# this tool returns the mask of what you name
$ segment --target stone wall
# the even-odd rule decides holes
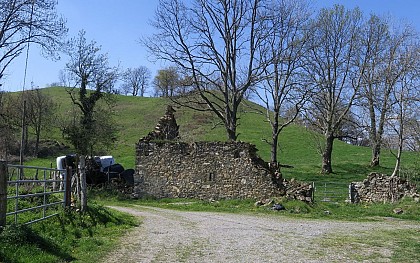
[[[249,198],[259,200],[287,195],[293,198],[312,202],[312,186],[299,183],[287,183],[270,170],[268,165],[257,156],[255,146],[247,143],[239,142],[226,143],[220,142],[198,142],[190,144],[181,142],[156,142],[140,140],[136,148],[136,165],[135,180],[136,184],[134,192],[141,196],[152,196],[158,198],[176,198],[223,199],[244,199]]]
[[[375,173],[371,173],[363,182],[353,182],[350,186],[351,191],[350,195],[351,201],[355,203],[378,202],[395,202],[406,196],[416,198],[418,199],[419,195],[416,191],[416,185],[409,182],[399,177]]]

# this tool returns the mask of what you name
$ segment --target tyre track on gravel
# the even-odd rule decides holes
[[[320,238],[327,238],[331,234],[343,234],[411,227],[420,228],[420,225],[409,225],[403,221],[387,222],[372,222],[368,223],[297,219],[279,216],[199,212],[188,212],[141,206],[135,206],[134,208],[120,207],[110,207],[120,211],[129,213],[141,218],[142,224],[122,238],[120,246],[107,257],[105,262],[296,262],[356,262],[348,259],[346,251],[329,253],[328,248],[319,247],[318,242]],[[380,252],[376,248],[375,253],[382,253],[386,262],[386,258],[391,252],[384,248]],[[364,253],[374,253],[367,248]]]

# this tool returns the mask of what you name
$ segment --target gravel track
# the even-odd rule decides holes
[[[341,235],[346,236],[372,231],[391,230],[407,228],[420,228],[419,224],[397,220],[392,220],[388,222],[372,222],[368,223],[296,219],[281,216],[236,214],[203,212],[185,212],[151,207],[137,206],[133,208],[115,207],[111,208],[132,214],[141,218],[142,222],[139,227],[132,231],[122,238],[121,245],[106,258],[104,262],[295,262],[361,262],[354,260],[354,246],[335,246],[331,248],[320,245],[320,241],[332,237],[336,238]],[[392,252],[385,246],[371,247],[358,246],[358,252],[368,256],[375,253],[374,262],[390,262],[389,258]]]

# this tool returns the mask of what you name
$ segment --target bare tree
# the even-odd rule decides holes
[[[406,143],[406,147],[407,151],[420,152],[420,109],[417,109],[408,119],[406,123],[406,130],[405,128],[407,135]]]
[[[143,97],[149,85],[151,74],[150,70],[146,67],[145,66],[141,66],[137,68],[129,68],[122,74],[122,78],[124,83],[122,86],[122,89],[126,95],[130,92],[132,96],[135,96],[139,95],[139,96]]]
[[[295,120],[300,112],[305,102],[308,98],[309,90],[302,71],[303,56],[306,52],[307,33],[305,32],[310,15],[308,7],[304,1],[287,1],[279,0],[271,2],[273,4],[266,7],[264,18],[265,28],[269,32],[260,47],[262,56],[267,66],[264,71],[264,77],[258,89],[255,90],[258,97],[266,106],[265,116],[271,127],[271,140],[266,142],[271,146],[271,165],[279,169],[277,153],[278,151],[278,139],[281,131]]]
[[[224,125],[229,140],[236,140],[238,135],[236,130],[238,125],[238,110],[247,90],[255,84],[263,69],[262,63],[257,58],[257,52],[263,38],[263,31],[261,27],[258,13],[262,0],[195,0],[191,1],[173,0],[161,0],[152,23],[156,30],[155,36],[142,40],[144,44],[155,57],[175,64],[192,79],[196,96],[191,96],[183,101],[183,105],[199,110],[212,110]],[[202,107],[204,103],[208,107]]]
[[[52,124],[57,115],[56,116],[55,110],[57,106],[51,98],[51,97],[46,94],[39,89],[34,89],[25,92],[25,95],[27,103],[27,110],[26,110],[28,122],[35,136],[35,145],[33,155],[37,156],[39,149],[39,145],[42,132],[51,129]]]
[[[406,64],[401,61],[401,54],[406,44],[413,36],[413,31],[408,27],[402,28],[404,30],[392,29],[390,24],[387,20],[371,15],[364,28],[361,48],[366,55],[366,67],[363,75],[362,102],[363,108],[367,110],[369,118],[368,124],[370,145],[372,150],[371,166],[380,166],[380,156],[386,124],[392,107],[391,96],[398,82],[406,71]]]
[[[399,174],[401,165],[401,158],[408,133],[407,127],[411,120],[415,119],[418,114],[420,106],[420,91],[418,87],[420,80],[419,69],[420,49],[420,44],[411,42],[405,47],[404,52],[400,54],[402,67],[406,69],[402,75],[398,80],[392,92],[392,98],[393,102],[392,115],[393,117],[389,121],[394,132],[397,138],[397,153],[393,155],[396,157],[396,162],[392,176],[395,176]]]
[[[56,13],[56,9],[57,1],[55,0],[0,0],[0,80],[4,75],[6,70],[10,63],[22,53],[27,43],[34,43],[40,46],[46,54],[52,55],[56,50],[67,31],[64,19]]]
[[[322,150],[322,173],[333,173],[331,159],[332,161],[333,144],[342,123],[345,119],[349,112],[359,91],[364,62],[358,63],[364,59],[360,53],[360,28],[362,24],[362,13],[357,9],[347,10],[342,6],[336,5],[330,9],[322,9],[312,23],[310,34],[311,45],[305,66],[312,83],[317,90],[312,97],[310,111],[307,112],[312,116],[308,119],[318,126],[325,138],[325,144]]]

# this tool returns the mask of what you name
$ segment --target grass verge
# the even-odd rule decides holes
[[[317,239],[316,244],[321,247],[315,251],[315,256],[319,259],[328,254],[335,253],[341,255],[341,261],[370,262],[418,262],[418,257],[420,254],[420,233],[418,229],[399,229],[397,230],[373,231],[367,232],[343,234],[333,234]]]
[[[106,205],[128,206],[139,205],[151,206],[186,211],[228,212],[231,213],[259,213],[276,214],[300,218],[352,221],[375,221],[386,220],[393,218],[403,220],[420,221],[420,203],[414,201],[408,198],[396,203],[358,204],[350,204],[343,202],[318,202],[311,204],[295,200],[290,200],[283,198],[273,199],[273,203],[281,203],[287,210],[275,211],[271,209],[272,205],[259,206],[255,206],[255,200],[240,200],[236,199],[232,200],[208,201],[204,200],[175,198],[167,198],[161,199],[145,198],[136,200],[128,199],[117,191],[108,188],[94,188],[89,191],[90,198],[101,204]],[[399,214],[393,213],[396,208],[402,209],[403,213]]]
[[[77,212],[73,210],[63,211],[57,216],[29,226],[23,225],[10,225],[3,229],[0,234],[0,262],[7,263],[13,263],[60,262],[94,262],[105,256],[107,252],[117,244],[119,237],[132,227],[138,225],[137,219],[129,215],[109,209],[95,203],[91,203],[85,213]]]

